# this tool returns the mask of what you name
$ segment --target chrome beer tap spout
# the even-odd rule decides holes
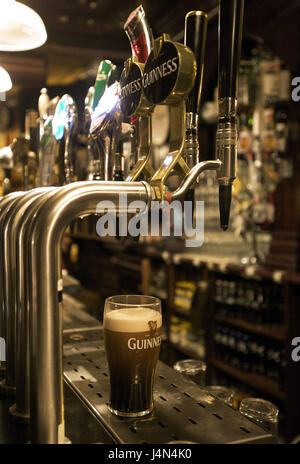
[[[244,7],[244,0],[220,0],[219,7],[218,55],[218,100],[219,110],[218,123],[216,137],[216,158],[222,160],[222,165],[217,174],[219,185],[220,224],[224,231],[228,228],[230,212],[232,184],[236,175],[237,145],[238,130],[237,127],[237,82],[240,56]]]
[[[63,232],[67,226],[72,220],[81,215],[94,213],[100,201],[105,200],[109,211],[120,212],[124,207],[127,212],[129,202],[140,200],[148,206],[153,197],[153,193],[150,186],[144,182],[108,182],[88,181],[74,183],[63,187],[43,204],[33,222],[33,230],[29,241],[30,257],[30,264],[32,271],[32,281],[30,309],[30,345],[31,395],[30,404],[32,443],[62,443],[64,439],[63,386],[62,349],[62,311],[59,294],[61,287],[61,274],[60,249]],[[120,193],[126,193],[128,202],[124,205],[118,203]]]

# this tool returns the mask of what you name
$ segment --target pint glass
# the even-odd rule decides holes
[[[106,299],[104,313],[104,340],[110,376],[110,385],[111,391],[110,396],[109,409],[114,415],[129,417],[137,417],[149,414],[153,408],[153,387],[154,375],[160,349],[162,324],[161,303],[159,299],[151,296],[139,295],[117,295]]]

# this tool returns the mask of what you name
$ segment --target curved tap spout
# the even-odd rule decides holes
[[[1,391],[6,389],[10,391],[15,390],[16,380],[16,292],[16,230],[16,226],[20,217],[19,212],[37,196],[41,194],[45,189],[39,188],[24,193],[15,200],[10,209],[9,214],[7,214],[1,224],[1,237],[4,244],[4,282],[5,310],[4,314],[6,330],[6,351],[7,355],[6,366],[6,377],[1,384]]]
[[[32,289],[30,315],[30,355],[31,389],[30,407],[31,419],[32,443],[62,443],[64,439],[63,388],[62,347],[62,309],[60,304],[61,278],[60,246],[63,233],[66,227],[72,220],[81,215],[94,213],[99,202],[105,200],[108,210],[112,208],[116,212],[127,209],[128,203],[137,200],[143,201],[147,206],[152,198],[152,191],[149,185],[143,182],[130,183],[126,182],[105,182],[90,181],[86,182],[77,182],[64,187],[57,192],[43,204],[34,222],[30,248],[30,260],[32,268]],[[120,193],[127,194],[127,201],[123,207],[118,202]],[[110,207],[108,201],[112,202]]]
[[[0,296],[1,294],[0,303],[0,336],[6,340],[5,320],[4,313],[5,308],[4,301],[4,297],[5,289],[3,285],[4,277],[4,244],[3,239],[0,243],[1,244],[0,263]],[[24,192],[14,192],[7,195],[1,199],[0,204],[0,235],[1,237],[2,224],[5,217],[9,213],[11,206],[17,198],[24,194]],[[5,369],[5,363],[1,362],[1,370],[4,371]]]
[[[23,196],[26,192],[13,192],[1,200],[0,207],[0,242],[2,247],[0,257],[0,279],[1,301],[1,312],[0,316],[1,328],[1,334],[6,341],[9,336],[7,333],[7,319],[8,305],[7,307],[8,290],[6,284],[6,274],[5,272],[6,262],[9,258],[9,254],[7,248],[7,244],[4,240],[4,230],[6,221],[11,215],[13,206],[18,199]],[[0,383],[0,393],[4,395],[13,395],[15,391],[14,384],[10,387],[5,378]],[[9,349],[9,344],[6,343],[6,360],[10,359],[11,353]]]
[[[173,192],[167,192],[166,198],[170,201],[183,199],[187,191],[192,188],[198,177],[201,173],[207,170],[217,170],[222,166],[222,162],[219,160],[209,160],[198,163],[190,169],[188,173],[184,179],[181,185]]]
[[[16,244],[16,277],[15,281],[16,293],[16,374],[16,403],[10,407],[10,411],[11,419],[17,423],[29,423],[30,419],[30,388],[29,365],[29,336],[28,332],[29,328],[29,294],[31,270],[28,264],[28,242],[33,219],[42,203],[57,191],[59,187],[45,187],[40,189],[35,189],[34,193],[23,206],[19,208],[14,220]]]

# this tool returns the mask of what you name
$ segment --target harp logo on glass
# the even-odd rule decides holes
[[[0,361],[6,361],[6,346],[4,338],[0,337]]]
[[[118,205],[111,201],[105,200],[98,203],[96,210],[96,214],[100,215],[96,225],[96,232],[98,236],[103,237],[107,236],[118,237],[158,236],[167,237],[173,236],[178,237],[183,237],[185,240],[186,247],[199,247],[203,245],[204,239],[204,201],[198,201],[194,202],[188,201],[181,202],[177,200],[169,202],[152,201],[149,205],[142,201],[134,201],[127,203],[127,193],[120,193]]]

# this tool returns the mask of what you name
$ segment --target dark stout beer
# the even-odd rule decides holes
[[[104,323],[104,334],[106,351],[110,375],[111,393],[109,409],[115,414],[127,416],[140,416],[150,413],[153,407],[153,382],[155,369],[158,359],[161,341],[161,332],[162,320],[161,315],[158,311],[142,307],[113,310],[105,314]]]

